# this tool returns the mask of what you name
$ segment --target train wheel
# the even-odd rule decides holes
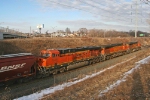
[[[111,59],[115,58],[114,55],[109,56],[111,57]]]
[[[89,60],[89,65],[93,64],[92,63],[92,59],[90,62]]]
[[[101,62],[101,58],[98,58],[98,62]]]
[[[66,70],[63,68],[62,68],[60,69],[60,73],[62,73]]]
[[[59,71],[55,70],[53,71],[53,75],[57,74],[58,72]]]
[[[108,56],[106,56],[106,60],[109,60],[111,58]]]
[[[48,73],[44,73],[46,74],[42,75],[42,78],[47,77],[51,74]]]
[[[100,62],[100,58],[97,58],[97,62]]]
[[[104,57],[101,57],[100,60],[101,62],[105,60]]]
[[[123,52],[123,55],[126,55],[126,52]]]
[[[97,63],[96,62],[96,59],[93,59],[93,64]]]

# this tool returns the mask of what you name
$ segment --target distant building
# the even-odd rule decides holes
[[[63,33],[65,31],[61,30],[57,30],[57,33]]]
[[[59,31],[51,33],[51,37],[66,37],[67,35],[67,33],[63,31]]]
[[[20,32],[13,29],[10,29],[7,27],[8,28],[0,27],[0,39],[7,39],[20,38],[26,38],[26,34],[24,34]]]
[[[4,34],[0,32],[0,39],[4,39],[3,35]]]
[[[65,30],[65,31],[67,34],[71,34],[71,32],[70,28],[67,27]]]

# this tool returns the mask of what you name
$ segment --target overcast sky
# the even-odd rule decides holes
[[[136,2],[134,1],[138,1],[137,4],[137,13],[138,30],[145,31],[150,31],[150,27],[146,21],[150,16],[150,3],[146,4],[142,2],[140,1],[142,0],[1,0],[0,5],[0,27],[5,27],[9,26],[10,29],[13,29],[18,30],[24,32],[30,32],[30,26],[32,30],[37,30],[37,25],[42,24],[44,24],[44,29],[41,30],[44,34],[48,29],[50,33],[51,32],[58,30],[64,30],[68,27],[72,31],[76,31],[80,28],[94,29],[104,29],[108,30],[112,29],[116,30],[125,31],[133,30],[135,29],[136,17]]]

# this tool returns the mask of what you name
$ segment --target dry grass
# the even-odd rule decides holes
[[[70,48],[82,46],[96,46],[104,44],[116,43],[125,42],[134,41],[138,40],[139,41],[144,45],[148,45],[150,43],[149,38],[118,38],[89,38],[85,39],[81,38],[34,38],[30,39],[17,39],[5,40],[1,40],[0,43],[0,54],[8,54],[15,53],[26,52],[30,52],[36,55],[40,54],[39,53],[42,49],[59,48]]]
[[[111,100],[109,99],[114,100],[122,100],[120,99],[125,100],[149,100],[150,98],[150,77],[149,73],[150,69],[149,65],[143,65],[140,67],[142,67],[141,69],[136,71],[131,75],[127,78],[127,81],[123,83],[112,91],[109,92],[102,97],[100,98],[102,99]]]
[[[150,67],[149,69],[148,65],[142,65],[142,69],[138,70],[137,70],[127,78],[127,81],[122,83],[116,88],[108,92],[101,97],[98,96],[102,90],[106,89],[106,87],[107,87],[114,83],[118,80],[122,78],[123,73],[127,72],[135,66],[134,63],[142,58],[143,58],[148,55],[149,55],[149,50],[144,51],[146,52],[142,52],[137,55],[136,59],[130,60],[132,61],[127,62],[122,65],[117,66],[110,70],[108,70],[98,76],[95,77],[76,84],[70,87],[66,87],[64,90],[58,91],[42,99],[51,100],[78,100],[76,99],[83,100],[89,100],[93,99],[104,100],[145,100],[146,96],[144,96],[148,93],[150,93],[149,91],[150,87],[150,78],[149,80],[150,74],[149,75]],[[147,76],[148,78],[148,83],[147,80]],[[142,95],[140,96],[137,95]],[[146,55],[143,55],[144,54]]]

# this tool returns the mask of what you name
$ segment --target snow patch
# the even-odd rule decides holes
[[[131,60],[137,57],[133,57],[129,59],[120,63],[114,64],[116,65],[111,66],[108,68],[102,70],[96,73],[90,75],[86,75],[84,78],[77,80],[76,80],[72,82],[63,83],[63,84],[48,88],[45,89],[40,91],[41,92],[38,92],[31,94],[27,96],[24,96],[19,98],[13,99],[16,100],[37,100],[41,99],[44,95],[47,95],[55,92],[59,90],[62,90],[66,87],[68,87],[80,82],[84,81],[85,80],[96,76],[99,75],[107,70],[111,69],[115,67]],[[107,87],[108,89],[103,91],[104,93],[108,91],[109,90],[115,86],[113,85],[110,86],[112,87]],[[116,84],[116,85],[120,83],[120,82],[119,80]]]
[[[125,81],[126,81],[127,76],[129,76],[132,72],[133,74],[133,71],[139,68],[140,68],[141,63],[142,64],[145,64],[149,62],[150,60],[150,56],[148,56],[148,57],[141,60],[135,63],[138,64],[133,68],[127,72],[124,73],[124,77],[122,79],[118,80],[113,84],[108,87],[106,87],[106,89],[100,92],[99,96],[101,97],[102,96],[110,90],[111,90],[119,85],[121,85],[119,84]]]

